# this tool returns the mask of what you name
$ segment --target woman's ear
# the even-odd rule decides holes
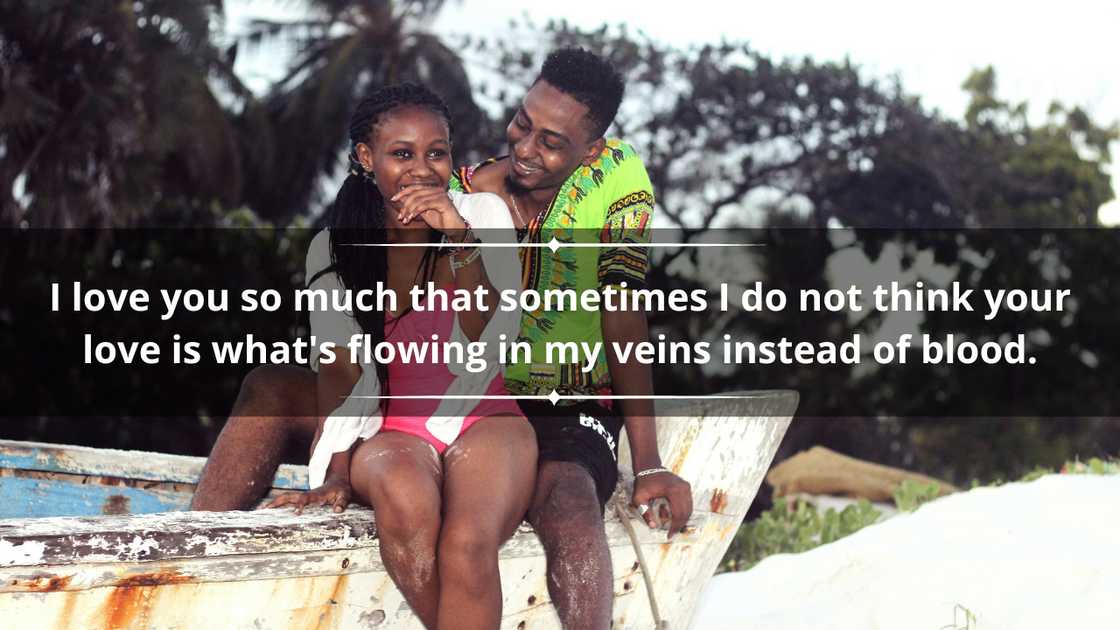
[[[372,149],[365,143],[358,143],[356,146],[356,151],[358,159],[365,171],[372,172],[373,168],[373,160]]]

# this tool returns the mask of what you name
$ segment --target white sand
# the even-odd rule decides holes
[[[978,489],[933,501],[911,514],[903,514],[828,545],[800,554],[768,557],[750,571],[716,576],[703,592],[691,627],[695,630],[807,630],[812,629],[881,630],[1093,630],[1120,627],[1120,476],[1052,475],[1033,482]]]

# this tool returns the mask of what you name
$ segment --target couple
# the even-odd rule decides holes
[[[544,362],[546,340],[631,343],[649,338],[644,314],[629,312],[502,312],[492,307],[478,312],[409,311],[312,314],[312,334],[339,345],[335,362],[320,361],[317,376],[299,367],[258,367],[247,378],[200,481],[192,507],[201,510],[247,509],[266,492],[286,444],[314,439],[310,492],[280,496],[269,505],[330,505],[340,511],[352,498],[375,507],[383,564],[427,628],[495,628],[502,612],[497,549],[527,517],[546,550],[548,589],[565,628],[609,628],[613,596],[610,555],[603,524],[603,509],[617,482],[616,448],[623,424],[627,430],[636,478],[632,502],[653,526],[652,500],[667,499],[673,532],[681,530],[692,510],[690,486],[660,464],[651,399],[606,400],[604,394],[643,396],[653,393],[649,367],[600,356],[592,371]],[[550,55],[507,129],[510,156],[452,173],[447,107],[428,90],[414,86],[387,87],[360,103],[350,123],[350,172],[339,193],[329,231],[315,237],[308,255],[308,284],[315,287],[371,288],[380,280],[404,297],[412,287],[488,288],[490,297],[511,286],[535,289],[644,286],[653,198],[645,168],[629,146],[603,137],[622,99],[622,79],[607,62],[582,49],[563,49]],[[428,341],[433,331],[442,339],[493,341],[503,334],[531,344],[531,362],[493,368],[476,375],[454,365],[351,363],[345,347],[355,333],[369,334],[369,341]],[[524,249],[520,266],[513,247],[476,247],[479,239],[512,242],[512,231],[529,242],[586,240],[586,235],[619,247]],[[483,392],[495,398],[379,399],[375,396],[414,393]],[[575,404],[520,401],[500,395],[541,396],[553,391],[589,397]],[[419,245],[444,239],[451,247],[361,247],[353,244],[376,242]]]

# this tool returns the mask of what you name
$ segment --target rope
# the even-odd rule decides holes
[[[668,622],[661,618],[659,607],[654,590],[654,586],[643,551],[639,543],[637,534],[632,523],[630,516],[622,505],[622,501],[617,501],[614,505],[616,512],[628,535],[635,553],[644,582],[654,623],[655,630],[669,630]]]

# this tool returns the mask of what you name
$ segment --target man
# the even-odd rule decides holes
[[[520,341],[531,344],[531,361],[507,366],[506,385],[514,395],[575,395],[587,400],[525,401],[521,407],[539,435],[539,472],[529,517],[547,553],[549,591],[565,628],[608,629],[613,595],[610,555],[603,523],[603,508],[617,482],[617,448],[622,426],[626,425],[636,479],[632,502],[653,527],[659,515],[648,507],[659,497],[668,501],[671,534],[682,529],[693,509],[689,484],[662,467],[657,448],[652,399],[650,366],[617,360],[611,345],[648,341],[648,329],[644,313],[627,311],[540,312],[524,313]],[[498,193],[508,204],[515,223],[528,242],[600,242],[608,247],[523,248],[523,285],[529,289],[569,288],[578,291],[597,288],[616,293],[644,285],[654,196],[643,165],[630,146],[603,137],[620,105],[624,83],[609,63],[582,49],[562,49],[551,54],[507,129],[510,155],[461,172],[457,186],[469,191]],[[204,510],[246,509],[268,489],[284,444],[294,438],[310,439],[317,427],[313,374],[300,368],[268,366],[250,373],[201,479],[192,508]],[[544,361],[545,341],[603,343],[590,372],[581,369],[579,358],[565,365]],[[608,394],[638,398],[605,399]]]

